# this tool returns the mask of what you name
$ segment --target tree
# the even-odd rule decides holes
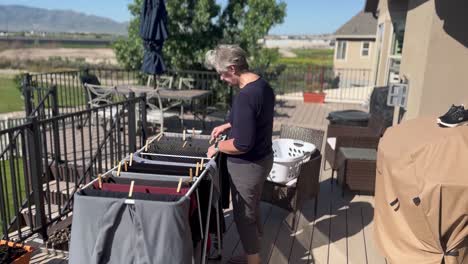
[[[170,36],[163,47],[163,53],[166,60],[171,67],[177,69],[202,69],[204,55],[209,49],[216,45],[221,37],[221,30],[213,21],[219,14],[220,8],[214,0],[167,0],[168,22],[168,28]]]
[[[221,43],[237,43],[250,54],[253,68],[266,67],[278,57],[277,51],[264,49],[257,41],[265,36],[274,25],[282,23],[285,15],[286,3],[276,3],[276,0],[230,0],[223,11],[215,0],[167,0],[168,22],[169,38],[163,45],[163,56],[168,67],[174,69],[202,69],[205,52]],[[127,69],[140,70],[144,50],[139,35],[139,26],[141,7],[143,0],[134,0],[129,9],[133,17],[129,25],[128,38],[118,40],[114,45],[115,50],[118,61]]]
[[[276,3],[276,0],[229,0],[228,4],[221,17],[220,21],[224,39],[228,43],[237,43],[251,55],[251,63],[254,68],[265,70],[271,63],[279,58],[279,54],[277,50],[269,50],[262,47],[258,40],[264,37],[274,25],[282,23],[286,13],[286,5],[284,2]]]
[[[143,50],[144,50],[141,38],[139,36],[139,30],[141,7],[144,0],[134,0],[134,3],[129,4],[128,8],[133,18],[130,22],[128,28],[128,38],[122,38],[116,41],[113,46],[115,51],[116,57],[119,63],[123,65],[126,69],[133,70],[140,70],[143,58]]]

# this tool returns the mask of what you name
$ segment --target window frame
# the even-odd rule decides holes
[[[361,44],[361,49],[360,53],[361,57],[363,57],[367,58],[371,56],[371,42],[369,41],[362,41]],[[365,55],[362,53],[366,50],[367,50],[367,54]],[[368,47],[366,48],[363,47],[365,46],[363,45],[368,44]]]
[[[345,61],[346,59],[348,45],[346,40],[337,40],[336,43],[336,54],[335,58],[336,60]],[[341,47],[340,49],[340,45],[341,43]]]

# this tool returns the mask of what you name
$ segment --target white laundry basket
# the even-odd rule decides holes
[[[277,139],[273,141],[274,163],[271,171],[267,179],[267,180],[278,183],[286,183],[298,177],[302,163],[307,162],[310,158],[311,155],[316,149],[315,145],[303,141],[291,139]]]

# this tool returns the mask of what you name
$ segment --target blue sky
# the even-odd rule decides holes
[[[365,0],[284,0],[287,4],[287,15],[283,24],[275,27],[269,32],[272,34],[309,34],[332,33],[339,27],[357,13],[364,8]],[[131,18],[126,6],[134,0],[80,0],[76,1],[72,0],[0,0],[0,4],[11,4],[24,5],[52,9],[67,9],[110,18],[120,22],[127,21]],[[225,4],[228,0],[217,0],[221,5]]]

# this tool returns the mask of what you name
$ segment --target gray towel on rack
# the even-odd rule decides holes
[[[190,203],[188,198],[183,197],[177,202],[165,202],[141,200],[136,200],[134,205],[125,204],[125,199],[90,196],[83,195],[80,191],[74,195],[74,214],[72,226],[69,263],[74,264],[88,263],[92,264],[115,263],[129,264],[174,263],[178,264],[193,263],[193,251],[189,218],[189,209]]]
[[[209,177],[213,182],[213,200],[212,198],[213,203],[217,203],[219,200],[221,192],[220,186],[219,173],[219,172],[216,161],[212,158],[206,165],[207,172]]]
[[[119,177],[126,178],[130,179],[135,178],[133,179],[150,180],[164,181],[173,182],[178,182],[181,177],[184,181],[186,181],[190,180],[190,176],[184,176],[164,175],[156,174],[142,173],[126,172],[122,172],[121,171],[120,176],[117,176],[117,172],[113,170],[112,175],[113,177]]]

